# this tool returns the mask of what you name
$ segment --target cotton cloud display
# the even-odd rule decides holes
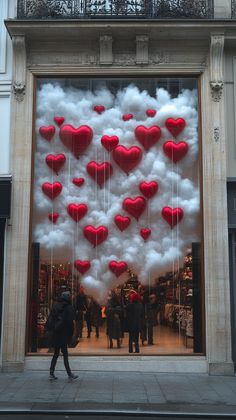
[[[40,243],[41,260],[49,264],[71,262],[74,270],[80,273],[82,282],[87,292],[100,301],[104,300],[108,290],[128,280],[127,267],[138,274],[138,279],[144,284],[150,284],[155,278],[181,264],[187,248],[198,239],[199,199],[198,173],[197,96],[196,91],[184,90],[173,100],[165,89],[157,89],[156,98],[132,85],[117,92],[114,97],[109,90],[104,88],[94,93],[70,88],[63,88],[57,84],[46,83],[38,90],[37,103],[34,203],[34,219],[33,240]]]

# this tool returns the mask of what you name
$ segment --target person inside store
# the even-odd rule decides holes
[[[92,297],[88,296],[86,296],[86,308],[84,318],[86,323],[87,329],[87,338],[90,338],[91,336],[92,329],[91,320],[92,311],[93,301]]]
[[[71,372],[68,357],[68,344],[71,342],[73,335],[75,323],[75,314],[73,306],[72,307],[70,292],[65,290],[57,299],[53,306],[50,314],[54,324],[52,330],[52,336],[51,338],[54,349],[54,353],[51,361],[50,368],[50,373],[49,380],[55,380],[59,378],[55,376],[55,369],[58,357],[61,351],[63,355],[63,359],[65,368],[69,379],[74,380],[79,377]]]
[[[140,284],[138,287],[138,293],[139,293],[141,297],[141,301],[143,306],[143,313],[146,314],[146,306],[148,302],[148,298],[149,294],[147,288]],[[147,341],[147,327],[146,318],[144,315],[142,318],[141,330],[140,333],[142,345]]]
[[[95,329],[95,334],[96,338],[99,338],[99,328],[101,327],[102,323],[102,309],[100,305],[94,300],[92,300],[91,313],[91,324]]]
[[[158,313],[157,299],[155,294],[150,294],[148,298],[148,301],[145,308],[146,310],[145,315],[147,331],[148,343],[148,345],[152,345],[154,344],[153,339],[153,327],[157,325],[157,311]]]
[[[109,298],[106,306],[107,328],[107,334],[109,342],[109,348],[113,348],[113,340],[114,338],[117,342],[117,348],[121,348],[121,339],[122,335],[121,326],[121,321],[122,313],[123,309],[119,298],[115,292],[116,291],[112,291],[111,294],[110,298]]]
[[[76,316],[76,338],[82,339],[84,320],[84,316],[86,312],[86,296],[84,292],[84,290],[82,286],[80,286],[76,300],[75,306]]]
[[[139,335],[141,331],[142,327],[142,319],[144,315],[143,310],[142,299],[139,293],[134,291],[130,293],[130,301],[126,307],[126,321],[127,329],[129,333],[129,353],[133,353],[133,345],[134,343],[135,353],[139,353],[140,352],[139,345]]]

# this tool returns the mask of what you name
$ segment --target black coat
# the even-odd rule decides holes
[[[107,324],[107,334],[110,340],[111,339],[117,339],[121,338],[122,334],[121,327],[121,321],[120,319],[122,315],[122,307],[120,306],[119,301],[115,299],[111,299],[106,308]]]
[[[126,308],[126,321],[127,331],[130,332],[134,332],[141,331],[143,322],[144,312],[142,303],[139,301],[134,301],[136,302],[129,303]]]
[[[62,327],[61,327],[59,331],[54,332],[52,336],[52,345],[55,346],[61,346],[66,345],[70,343],[73,335],[74,329],[75,312],[70,301],[69,300],[65,300],[62,298],[58,298],[57,302],[53,305],[53,310],[56,312],[62,313],[63,319]]]
[[[147,327],[152,327],[156,325],[157,325],[157,303],[147,303],[146,306],[146,323]]]

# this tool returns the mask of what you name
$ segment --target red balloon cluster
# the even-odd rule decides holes
[[[93,129],[86,124],[76,128],[69,124],[63,125],[65,118],[57,116],[53,119],[59,128],[59,136],[64,146],[78,159],[84,154],[91,143],[93,138]],[[101,140],[102,146],[111,154],[114,161],[127,175],[138,166],[142,159],[143,153],[141,147],[135,146],[128,147],[119,144],[119,137],[115,135],[102,135]],[[147,201],[153,198],[158,191],[158,182],[152,180],[139,182],[139,190],[143,196],[138,196],[134,198],[127,197],[123,200],[122,207],[124,211],[138,221],[147,208]],[[136,139],[147,153],[161,139],[161,128],[156,125],[149,127],[140,125],[135,128],[134,134]],[[101,188],[113,173],[113,168],[110,162],[104,162],[100,163],[92,161],[87,164],[87,173]],[[187,155],[189,147],[185,141],[176,142],[171,139],[163,143],[163,152],[173,163],[177,163]],[[109,232],[106,226],[98,226],[88,225],[83,228],[83,235],[95,248],[107,239]],[[180,207],[172,208],[167,206],[162,209],[162,217],[172,229],[184,218],[184,211]],[[66,163],[66,157],[64,153],[46,155],[45,161],[49,168],[58,175],[59,172]],[[165,122],[165,126],[175,139],[187,127],[184,118],[168,118]],[[84,203],[70,203],[67,207],[68,215],[77,223],[88,213],[88,206]],[[60,195],[63,187],[60,182],[44,182],[42,186],[42,191],[49,199],[54,200]],[[125,261],[110,261],[108,268],[117,278],[129,269]],[[121,232],[125,231],[131,223],[130,217],[117,214],[114,218],[114,223]],[[50,143],[56,132],[55,125],[39,127],[39,134]],[[76,259],[73,266],[83,275],[91,268],[91,261]],[[139,230],[140,235],[145,242],[151,235],[151,229],[146,227]],[[48,218],[54,225],[60,216],[58,212],[52,212],[48,214]],[[81,187],[86,179],[74,177],[72,181],[75,186]],[[105,106],[96,104],[93,109],[99,114],[105,113]],[[145,114],[151,118],[155,117],[157,111],[153,109],[148,109]],[[134,114],[124,114],[122,117],[123,121],[128,121],[134,118]]]
[[[48,196],[51,200],[53,200],[60,195],[61,192],[63,187],[62,188],[62,184],[60,182],[48,183],[50,182],[45,182],[42,186],[42,190],[44,194]]]
[[[91,266],[90,261],[86,260],[79,260],[79,259],[74,262],[74,266],[81,274],[85,274],[90,268]]]
[[[54,126],[41,126],[39,129],[40,134],[45,140],[50,141],[51,141],[55,134],[55,130],[56,131]]]
[[[88,173],[91,177],[100,187],[101,188],[105,182],[106,181],[110,178],[113,172],[113,170],[112,165],[108,162],[104,162],[100,164],[94,161],[87,163],[87,171]]]
[[[85,238],[95,247],[99,245],[108,238],[108,231],[107,227],[103,226],[95,227],[91,225],[89,225],[85,227],[83,231]]]
[[[80,157],[86,150],[90,144],[92,140],[93,136],[93,132],[91,128],[89,126],[85,125],[78,127],[80,128],[75,128],[71,125],[65,125],[60,128],[60,138],[63,144],[72,152],[76,159],[79,159]]]
[[[86,214],[88,210],[88,209],[87,205],[83,203],[79,204],[72,203],[67,206],[67,211],[68,213],[75,222],[79,222]]]
[[[140,162],[142,158],[142,152],[140,148],[136,146],[133,146],[129,148],[126,148],[125,146],[119,145],[121,146],[118,146],[113,150],[112,155],[114,160],[121,169],[128,175]]]
[[[160,127],[156,126],[151,126],[153,127],[148,128],[144,126],[137,126],[135,130],[135,135],[137,139],[142,146],[147,151],[159,141],[161,136],[161,131]]]
[[[62,167],[65,163],[66,161],[66,157],[63,153],[56,155],[51,154],[47,155],[45,160],[47,165],[58,175],[58,173]]]
[[[118,262],[119,261],[111,261],[109,264],[109,268],[112,273],[114,273],[116,277],[118,277],[122,275],[122,274],[128,270],[128,266],[126,262],[122,261]]]

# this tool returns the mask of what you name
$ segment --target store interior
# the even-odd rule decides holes
[[[31,319],[29,343],[29,353],[50,353],[54,350],[50,346],[45,328],[45,324],[51,308],[57,296],[66,290],[70,290],[76,315],[76,330],[70,348],[70,353],[84,355],[128,355],[128,333],[126,323],[126,308],[130,301],[130,297],[133,292],[137,292],[140,296],[143,307],[143,321],[139,339],[140,345],[140,354],[146,355],[189,354],[202,353],[202,328],[200,320],[201,314],[198,285],[200,280],[199,260],[195,258],[194,264],[192,249],[199,254],[199,244],[193,244],[193,248],[186,253],[182,267],[166,273],[149,285],[141,285],[136,274],[129,269],[127,273],[128,280],[108,293],[107,301],[102,304],[97,302],[92,296],[88,296],[81,283],[80,276],[74,273],[70,263],[52,265],[43,263],[39,264],[38,280],[32,289],[37,293],[36,299],[37,305],[31,300]],[[109,302],[114,296],[119,307],[119,335],[113,335],[112,343],[108,332],[109,316]],[[149,331],[153,332],[150,340]],[[194,328],[198,329],[194,335]]]

